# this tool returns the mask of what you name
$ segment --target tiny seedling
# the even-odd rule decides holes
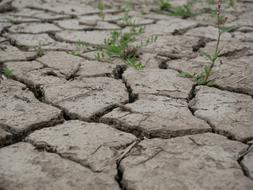
[[[43,57],[41,56],[45,55],[45,50],[43,49],[41,44],[39,44],[35,49],[37,58],[38,57]]]
[[[224,23],[225,19],[227,19],[224,15],[220,15],[219,19],[217,19],[217,10],[212,10],[211,14],[213,18],[214,17],[216,19],[216,23],[214,24],[218,25],[218,23]],[[232,32],[234,31],[239,27],[234,25],[230,26],[227,26],[221,25],[220,28],[221,31],[226,32]]]
[[[8,18],[6,18],[6,22],[13,24],[17,24],[19,22],[13,17],[14,18],[10,17]]]
[[[124,12],[124,14],[120,20],[121,20],[121,26],[125,27],[126,26],[132,26],[136,24],[134,22],[129,15],[129,12],[133,10],[134,9],[134,5],[132,4],[133,3],[128,1],[124,3],[121,8]]]
[[[165,11],[170,11],[172,6],[171,5],[171,4],[170,0],[160,0],[159,3],[160,10]]]
[[[121,10],[128,13],[130,11],[134,9],[134,5],[131,1],[127,1],[121,6]]]
[[[81,54],[86,52],[87,50],[91,50],[93,49],[87,46],[89,45],[85,42],[83,42],[79,40],[76,44],[75,43],[76,49],[70,53],[75,56],[81,56]]]
[[[121,26],[125,27],[126,26],[131,26],[135,24],[134,22],[129,15],[128,12],[125,12],[123,17],[120,19],[122,23],[121,22]]]
[[[182,17],[183,18],[187,18],[193,16],[192,7],[193,6],[189,3],[187,3],[187,4],[179,6],[176,6],[172,11],[171,15],[176,16]]]
[[[222,29],[227,19],[223,16],[221,14],[221,0],[218,0],[217,6],[217,10],[216,14],[217,18],[217,26],[218,32],[216,45],[215,50],[213,53],[200,52],[205,57],[206,57],[209,62],[208,64],[204,66],[202,71],[201,72],[197,74],[193,74],[186,72],[181,72],[179,75],[183,77],[190,78],[191,78],[199,85],[206,85],[210,86],[214,85],[214,79],[210,79],[211,74],[212,76],[213,69],[219,57],[221,56],[222,48],[220,48],[220,45],[221,37],[224,32]]]
[[[214,4],[215,4],[215,0],[207,0],[207,3],[211,5]]]
[[[13,75],[13,71],[7,68],[4,68],[3,71],[4,76],[9,77],[11,77]]]
[[[229,7],[235,8],[237,3],[237,0],[225,0],[224,3],[227,3],[225,4]],[[214,0],[208,0],[208,2],[207,0],[208,4],[212,5],[216,3],[216,1]]]
[[[160,0],[159,3],[159,7],[161,11],[164,11],[169,12],[170,15],[179,17],[186,18],[190,17],[194,15],[192,11],[192,7],[195,0],[188,1],[186,4],[177,6],[173,6],[170,1],[171,0]]]
[[[103,21],[105,18],[105,12],[104,14],[105,5],[103,0],[100,0],[97,5],[97,7],[99,11],[99,17],[102,18]]]
[[[235,8],[236,6],[237,0],[228,0],[228,4],[230,8],[231,7]]]

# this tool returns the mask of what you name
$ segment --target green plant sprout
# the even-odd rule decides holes
[[[11,77],[13,75],[13,71],[7,68],[4,68],[3,71],[3,75],[7,77]]]
[[[132,2],[131,1],[127,1],[121,6],[121,10],[128,13],[130,11],[134,9],[134,6]]]
[[[43,57],[41,56],[45,55],[45,52],[43,48],[42,47],[41,43],[39,43],[39,44],[35,49],[37,58],[38,57]]]
[[[212,76],[213,69],[217,60],[221,54],[222,49],[218,46],[220,46],[221,37],[224,32],[222,29],[222,28],[227,20],[228,19],[221,15],[221,0],[218,0],[217,7],[217,23],[218,35],[216,44],[215,51],[212,53],[201,52],[201,54],[207,58],[209,62],[208,64],[204,66],[203,70],[198,74],[193,74],[186,72],[181,72],[179,75],[183,77],[190,78],[191,78],[199,85],[205,85],[210,86],[214,85],[214,79],[210,79],[211,74]]]
[[[230,7],[235,8],[237,3],[237,0],[225,0],[224,2],[226,3],[228,7]],[[208,2],[207,0],[208,4],[213,5],[211,4],[215,4],[215,0],[208,0]]]
[[[207,3],[210,4],[215,4],[215,0],[207,0]]]
[[[218,22],[220,23],[223,23],[225,19],[225,16],[223,15],[222,14],[218,20],[217,17],[217,10],[212,10],[211,14],[213,18],[214,17],[216,19],[216,23],[215,23],[217,26]],[[237,29],[239,27],[235,25],[230,26],[226,26],[222,25],[220,29],[224,32],[231,32]]]
[[[144,31],[142,27],[138,29],[134,27],[135,28],[131,28],[129,32],[115,31],[112,32],[110,37],[104,41],[104,49],[96,54],[96,57],[98,60],[111,58],[114,57],[118,57],[124,60],[128,64],[134,66],[135,68],[139,68],[143,67],[142,64],[137,61],[138,59],[137,51],[135,52],[134,53],[133,49],[131,54],[127,52],[130,46],[129,43],[135,41],[137,36],[141,35]]]
[[[131,26],[135,24],[134,22],[129,15],[129,12],[133,10],[134,8],[134,4],[133,6],[132,2],[128,1],[124,3],[121,8],[124,12],[124,14],[122,18],[120,19],[122,22],[122,24],[120,24],[124,27],[127,26]]]
[[[159,3],[160,10],[165,11],[170,11],[172,6],[170,0],[160,0]]]
[[[139,44],[138,45],[132,46],[129,44],[135,42],[140,35],[144,33],[145,30],[144,27],[140,27],[136,26],[134,22],[129,18],[131,17],[127,17],[127,19],[124,19],[125,24],[130,24],[130,28],[129,31],[124,32],[122,31],[114,30],[109,38],[104,40],[104,46],[102,50],[96,54],[96,59],[101,60],[110,59],[114,57],[117,57],[122,59],[125,63],[134,67],[137,69],[141,69],[145,66],[139,61],[139,57],[140,53],[139,49],[146,46],[151,43],[155,42],[157,40],[157,36],[152,36]]]
[[[235,8],[237,1],[238,0],[228,0],[228,5],[231,7]]]
[[[88,47],[88,44],[87,43],[80,40],[75,44],[76,48],[75,50],[71,52],[72,55],[77,56],[81,56],[82,53],[85,53],[85,51],[90,50],[92,50],[92,48]]]
[[[129,15],[128,12],[125,12],[124,15],[120,20],[121,20],[123,24],[120,25],[124,26],[130,26],[136,24],[134,22]]]
[[[187,3],[187,4],[179,6],[176,6],[172,11],[171,15],[174,16],[179,16],[183,18],[187,18],[193,16],[192,7],[193,6],[189,3]]]
[[[6,22],[13,24],[18,24],[18,21],[13,17],[14,18],[10,17],[8,18],[6,18]]]
[[[174,16],[183,17],[181,18],[186,18],[190,17],[194,15],[192,11],[192,7],[195,0],[189,1],[186,4],[177,6],[173,6],[170,1],[171,0],[160,0],[159,2],[159,6],[160,10],[165,11],[170,13],[170,15]]]
[[[105,18],[105,12],[104,14],[105,5],[103,1],[104,0],[100,0],[97,5],[97,7],[99,10],[99,17],[102,18],[103,21]]]

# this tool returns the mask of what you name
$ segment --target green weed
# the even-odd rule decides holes
[[[143,27],[138,28],[138,29],[134,27],[135,28],[131,28],[129,32],[115,31],[112,32],[110,37],[104,41],[104,48],[101,52],[97,53],[96,57],[98,60],[111,58],[114,57],[118,57],[124,60],[129,64],[135,66],[135,62],[138,65],[140,64],[135,61],[139,58],[138,57],[137,51],[132,51],[132,53],[128,52],[128,48],[130,48],[130,43],[135,41],[137,37],[143,33],[144,31]]]
[[[212,76],[213,68],[216,63],[218,58],[220,57],[222,49],[218,46],[220,46],[221,37],[224,32],[223,28],[226,21],[226,18],[222,15],[221,14],[221,1],[219,0],[216,13],[217,13],[216,18],[217,16],[217,27],[218,31],[216,47],[214,52],[212,53],[201,52],[202,56],[206,57],[209,62],[208,64],[204,66],[202,71],[201,72],[197,74],[193,74],[186,72],[182,72],[178,75],[180,76],[188,78],[192,78],[198,85],[206,85],[210,86],[214,85],[214,79],[210,79],[211,74]]]
[[[109,38],[104,40],[104,46],[102,50],[96,54],[96,59],[101,60],[112,59],[110,58],[116,57],[121,58],[127,64],[136,68],[137,69],[142,69],[144,66],[139,60],[140,51],[139,50],[144,47],[151,43],[155,42],[157,40],[157,36],[153,36],[145,40],[139,44],[134,46],[129,45],[136,41],[139,36],[144,33],[144,27],[140,27],[136,26],[129,16],[122,21],[124,21],[126,25],[130,24],[130,30],[125,32],[116,30],[112,32],[110,37]]]

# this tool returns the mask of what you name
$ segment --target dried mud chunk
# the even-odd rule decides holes
[[[2,128],[1,123],[0,124],[0,147],[1,147],[9,143],[11,143],[13,135]]]
[[[196,26],[197,26],[197,22],[193,21],[170,17],[170,19],[168,20],[162,20],[157,22],[156,24],[150,25],[147,26],[144,35],[165,35],[172,34],[178,31],[183,32],[187,30]]]
[[[215,88],[203,87],[198,87],[196,91],[196,95],[194,99],[190,103],[191,108],[194,110],[194,114],[198,117],[207,121],[212,125],[215,130],[232,138],[242,141],[247,141],[248,139],[252,139],[253,135],[253,127],[252,129],[253,121],[252,122],[253,115],[253,111],[252,109],[253,105],[253,101],[251,97],[243,94],[234,93],[220,90]]]
[[[0,45],[0,62],[17,61],[24,61],[29,60],[33,58],[35,58],[36,54],[35,52],[28,52],[22,51],[15,47],[10,45],[7,43]]]
[[[13,0],[1,0],[0,3],[0,13],[4,13],[5,12],[14,10],[14,7],[12,5]]]
[[[64,109],[72,119],[77,118],[85,120],[89,120],[96,119],[96,117],[105,112],[106,110],[111,109],[117,105],[128,101],[128,94],[123,83],[117,80],[111,78],[101,77],[95,78],[85,78],[77,80],[67,82],[56,86],[54,85],[45,86],[44,90],[45,92],[45,100]]]
[[[231,141],[224,137],[219,135],[209,133],[175,138],[167,140],[157,139],[151,139],[142,141],[138,145],[126,158],[121,161],[119,168],[122,174],[121,184],[128,189],[141,190],[165,190],[169,189],[182,190],[214,190],[218,189],[229,190],[251,190],[253,187],[253,181],[246,177],[243,173],[240,166],[237,161],[238,153],[246,146],[243,144],[235,141]]]
[[[88,123],[76,120],[72,120],[56,126],[49,128],[38,130],[28,136],[26,140],[31,141],[36,147],[41,142],[45,142],[47,146],[51,147],[55,147],[55,151],[59,154],[66,158],[76,161],[84,166],[88,166],[95,172],[100,172],[111,173],[112,177],[116,174],[116,160],[119,155],[121,151],[120,150],[125,148],[129,144],[136,140],[136,137],[130,134],[119,131],[109,126],[104,124],[92,123]]]
[[[192,29],[188,31],[187,31],[185,35],[187,36],[202,37],[213,40],[216,40],[217,38],[218,29],[212,26],[207,26],[209,27],[200,27]],[[233,37],[232,36],[230,33],[226,32],[222,34],[221,39],[222,40],[229,40]]]
[[[6,68],[10,69],[12,72],[12,77],[24,83],[31,88],[42,88],[43,86],[52,84],[53,85],[61,84],[67,81],[65,79],[66,77],[57,70],[53,68],[45,68],[43,67],[45,66],[37,61],[26,62],[28,61],[23,61],[21,62],[8,62],[4,64]]]
[[[252,180],[253,178],[253,157],[252,144],[251,147],[251,151],[247,154],[245,155],[241,162],[241,163],[243,166],[245,173],[246,171],[246,175],[248,175]]]
[[[27,143],[17,143],[17,144],[6,147],[0,149],[0,158],[1,162],[0,167],[0,189],[19,190],[26,190],[30,189],[37,190],[41,189],[54,190],[67,190],[71,189],[75,190],[86,189],[95,189],[116,190],[120,189],[116,181],[109,175],[102,173],[94,173],[88,169],[78,164],[66,159],[61,158],[59,155],[45,152],[38,152],[31,144]]]
[[[73,42],[81,42],[79,41],[85,42],[92,45],[101,45],[104,43],[104,39],[108,38],[109,37],[111,32],[109,31],[85,31],[87,32],[79,31],[62,31],[64,32],[60,32],[56,33],[56,38],[57,38],[64,41]]]
[[[117,65],[116,64],[112,64],[104,62],[88,60],[83,60],[81,64],[80,68],[76,74],[76,76],[80,77],[80,78],[84,77],[88,77],[105,76],[112,76],[114,68],[116,68]]]
[[[106,123],[112,123],[118,128],[124,131],[131,131],[139,135],[144,135],[148,137],[154,137],[167,138],[186,135],[187,134],[192,134],[211,131],[211,129],[206,122],[203,121],[194,117],[188,108],[188,106],[185,100],[176,100],[171,98],[158,96],[145,96],[136,101],[133,103],[127,104],[122,107],[114,109],[113,111],[103,116],[101,120]]]
[[[132,68],[129,68],[123,75],[123,77],[127,84],[132,90],[134,94],[151,94],[156,95],[167,96],[175,98],[188,98],[189,95],[192,88],[193,82],[191,82],[191,80],[185,78],[179,77],[177,72],[172,70],[150,69],[145,69],[141,71],[138,71]]]
[[[43,103],[39,102],[29,90],[22,84],[15,81],[9,80],[5,80],[0,82],[0,124],[8,127],[10,131],[16,134],[22,134],[27,132],[33,130],[51,125],[53,125],[62,121],[62,115],[61,110]]]
[[[6,36],[13,42],[17,45],[23,47],[31,48],[32,47],[45,46],[51,44],[55,42],[53,39],[48,36],[48,34],[7,34]]]
[[[47,23],[21,23],[23,24],[13,25],[13,26],[9,28],[9,31],[13,33],[28,33],[32,34],[47,33],[57,32],[61,30],[61,29],[53,24]]]
[[[65,52],[58,52],[50,51],[43,56],[38,59],[37,60],[42,63],[46,66],[57,70],[68,78],[75,74],[78,70],[81,64],[82,61],[84,60],[79,57],[71,55]]]

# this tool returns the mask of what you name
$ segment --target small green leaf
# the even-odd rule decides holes
[[[198,85],[205,85],[206,83],[206,81],[202,78],[197,79],[196,81]]]
[[[180,72],[178,75],[178,76],[186,78],[193,78],[194,76],[194,75],[188,72]]]
[[[222,33],[228,32],[232,32],[236,30],[237,28],[237,26],[231,26],[229,27],[222,27],[221,30]]]
[[[212,87],[210,86],[214,86],[215,85],[215,81],[214,80],[210,80],[206,82],[206,85]]]
[[[200,51],[200,55],[205,57],[209,60],[212,61],[212,59],[213,59],[211,55],[203,51]]]
[[[204,72],[199,73],[194,79],[195,81],[198,85],[205,85],[206,83],[206,79],[205,81],[206,76]]]
[[[135,69],[140,70],[144,68],[145,66],[141,63],[140,63],[136,57],[131,57],[133,58],[127,58],[126,61],[127,64],[134,67]]]
[[[80,52],[76,51],[72,51],[71,54],[75,56],[81,56]]]
[[[210,65],[205,65],[204,68],[205,74],[208,74],[210,71]]]

